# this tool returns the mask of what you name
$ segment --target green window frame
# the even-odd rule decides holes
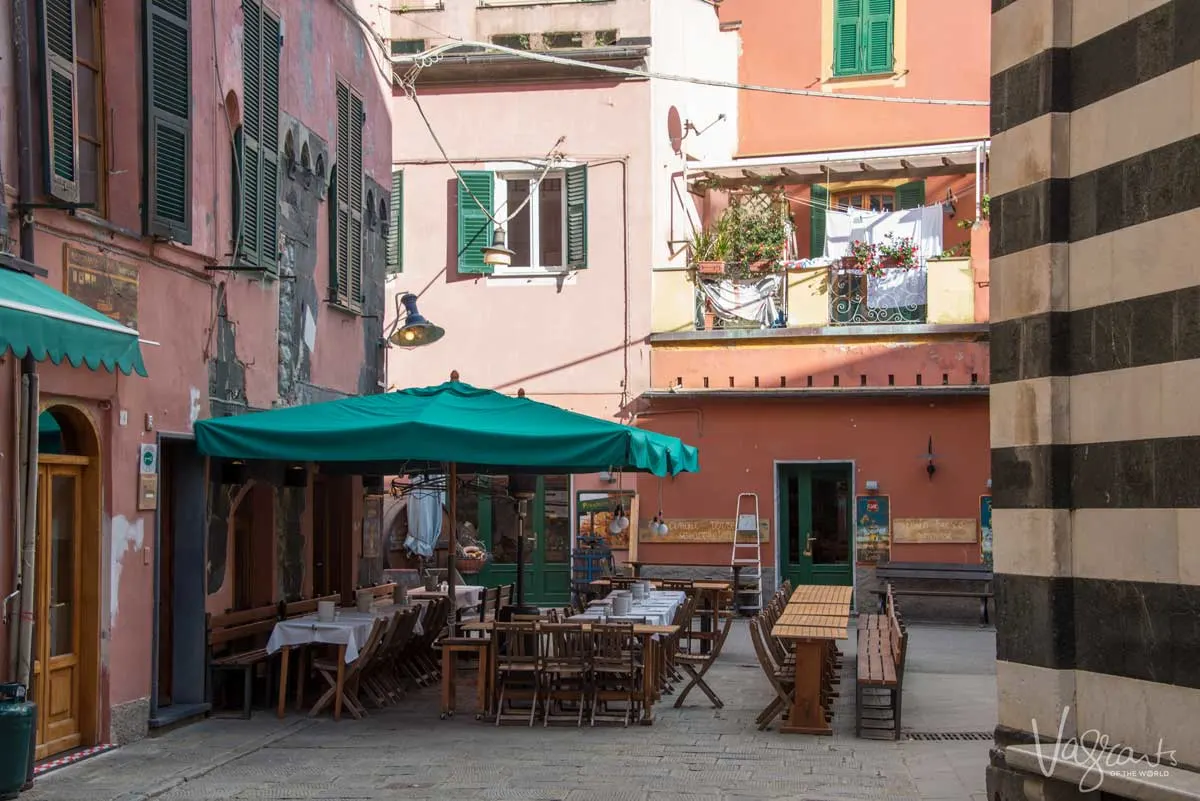
[[[824,255],[824,249],[826,233],[826,216],[829,204],[830,196],[828,189],[822,185],[814,184],[811,188],[810,229],[810,258],[818,258]]]
[[[331,227],[330,301],[336,305],[360,313],[363,305],[363,212],[364,208],[363,139],[365,116],[363,100],[347,83],[337,81],[337,126],[336,159],[332,174],[330,211],[332,216]]]
[[[894,68],[895,0],[834,0],[834,43],[833,74],[837,77],[893,73]]]
[[[398,274],[403,272],[403,198],[404,170],[393,168],[392,173],[391,194],[388,207],[389,212],[387,274]]]
[[[926,197],[925,184],[924,180],[918,180],[899,185],[895,188],[897,209],[914,209],[925,205]]]
[[[484,263],[482,248],[491,246],[493,227],[489,214],[495,215],[495,173],[491,171],[460,171],[457,186],[457,269],[460,274],[492,275],[493,266]]]
[[[279,82],[282,47],[280,19],[255,0],[242,0],[245,23],[243,41],[243,117],[240,140],[237,144],[235,171],[239,177],[235,206],[241,210],[235,218],[238,261],[241,266],[260,268],[272,273],[278,272],[280,135]]]

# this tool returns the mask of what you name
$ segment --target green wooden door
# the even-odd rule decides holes
[[[524,522],[524,603],[545,606],[559,606],[567,604],[570,598],[570,476],[539,476],[537,494],[529,504],[529,513]],[[517,534],[519,523],[515,503],[507,498],[507,477],[491,477],[491,493],[477,499],[478,531],[492,558],[476,578],[466,577],[468,581],[491,587],[517,583]]]
[[[852,466],[847,463],[787,464],[778,466],[778,507],[781,578],[791,580],[793,584],[851,585],[853,580],[853,552],[854,534],[852,480]]]

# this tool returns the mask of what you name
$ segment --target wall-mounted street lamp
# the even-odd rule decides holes
[[[405,293],[397,296],[397,315],[387,339],[391,344],[406,348],[411,348],[431,344],[441,339],[445,333],[444,329],[430,322],[419,313],[417,306],[418,297],[412,293]]]

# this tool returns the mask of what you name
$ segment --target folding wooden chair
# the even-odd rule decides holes
[[[356,720],[366,716],[366,710],[358,700],[360,673],[370,666],[381,641],[388,622],[382,619],[376,619],[364,646],[355,661],[345,666],[336,655],[331,659],[313,661],[313,667],[326,681],[328,688],[310,712],[310,717],[319,714],[330,702],[334,702],[335,720],[339,718],[338,711],[339,699],[337,694],[339,689],[339,677],[341,686],[340,705],[344,706]]]
[[[733,624],[733,615],[725,615],[724,625],[714,642],[711,650],[706,654],[679,654],[676,658],[677,663],[690,678],[690,681],[677,698],[674,707],[679,708],[693,687],[699,687],[716,708],[723,708],[723,702],[704,680],[704,676],[715,661],[719,657]]]
[[[794,668],[786,666],[782,667],[777,663],[771,648],[768,643],[770,636],[768,631],[764,629],[764,617],[760,615],[751,619],[750,624],[751,639],[761,667],[777,697],[757,716],[756,722],[759,730],[766,729],[776,717],[790,709],[792,705],[795,679]]]

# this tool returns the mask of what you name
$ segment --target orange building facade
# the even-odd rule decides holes
[[[882,561],[974,563],[990,557],[987,157],[988,150],[989,10],[985,4],[908,0],[727,0],[719,7],[723,30],[740,32],[739,83],[804,90],[804,94],[741,90],[737,105],[738,156],[725,162],[691,158],[676,182],[696,206],[692,240],[673,243],[688,259],[654,271],[649,390],[639,395],[636,424],[681,437],[700,447],[702,472],[667,480],[639,479],[641,531],[635,555],[648,575],[728,575],[738,493],[753,493],[758,503],[763,591],[782,581],[874,585],[872,566]],[[785,221],[783,262],[767,268],[704,255],[719,230],[743,242],[756,204]],[[868,240],[885,220],[920,249],[910,263],[879,259],[866,269],[852,258],[854,239]],[[683,154],[706,130],[692,127],[678,144]],[[660,511],[669,525],[666,536],[649,524]],[[727,230],[731,208],[751,216]]]

